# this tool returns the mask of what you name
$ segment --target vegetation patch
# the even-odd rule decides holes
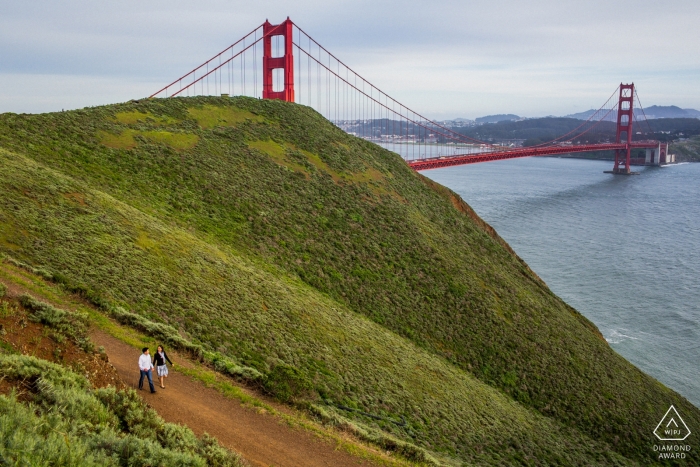
[[[276,162],[284,164],[284,159],[286,152],[285,147],[271,140],[265,141],[253,141],[247,142],[248,146],[252,148],[262,152],[272,157]]]
[[[81,193],[76,192],[74,193],[64,193],[63,196],[66,199],[70,201],[78,204],[82,206],[87,206],[86,199],[85,201],[85,196]]]
[[[142,131],[144,132],[137,133],[150,141],[168,146],[176,150],[184,150],[193,148],[199,140],[198,135],[177,132],[161,131]]]
[[[309,176],[308,168],[297,161],[287,158],[287,148],[284,146],[271,140],[267,140],[265,141],[251,141],[247,142],[248,147],[261,152],[269,156],[278,164],[298,173],[303,174],[307,180]]]
[[[111,132],[101,130],[97,133],[101,144],[107,147],[115,149],[131,149],[135,148],[137,144],[134,135],[138,133],[133,130],[128,129],[116,134]]]
[[[313,385],[309,379],[298,369],[291,366],[282,364],[275,367],[268,375],[264,383],[265,390],[279,400],[283,402],[290,402],[301,397],[309,394],[313,390]]]
[[[254,122],[264,122],[265,120],[262,116],[256,115],[248,110],[238,108],[231,106],[225,106],[205,105],[200,108],[195,107],[188,109],[189,114],[195,119],[201,128],[205,129],[209,129],[217,127],[234,127],[247,121]]]
[[[361,171],[352,173],[338,171],[333,169],[316,154],[309,151],[299,149],[293,145],[285,144],[284,145],[271,140],[264,141],[251,141],[247,142],[248,146],[266,154],[272,158],[278,164],[286,167],[293,171],[304,174],[307,179],[312,171],[316,171],[320,173],[329,175],[334,182],[346,181],[358,183],[378,182],[382,181],[384,177],[382,173],[373,168],[368,168],[364,167]],[[385,189],[384,193],[389,193]]]
[[[137,110],[133,111],[119,112],[115,114],[114,119],[116,122],[128,125],[135,125],[141,123],[147,123],[159,126],[162,125],[170,125],[178,123],[180,120],[167,116],[156,116],[149,112],[143,112]]]
[[[137,138],[140,137],[148,141],[158,144],[162,144],[179,151],[193,148],[200,139],[197,135],[191,134],[158,130],[150,131],[142,131],[130,129],[126,129],[117,134],[103,130],[98,131],[98,136],[101,144],[107,147],[115,149],[134,149],[137,145]]]
[[[59,334],[72,339],[81,348],[86,352],[91,352],[94,348],[87,335],[88,323],[88,318],[86,314],[62,310],[58,309],[47,303],[39,301],[29,295],[22,295],[19,300],[24,307],[31,310],[30,319],[41,323],[57,331]]]

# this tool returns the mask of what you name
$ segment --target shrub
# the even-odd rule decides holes
[[[113,387],[108,387],[95,390],[94,396],[112,412],[117,417],[120,430],[144,439],[157,440],[157,432],[162,429],[163,423],[162,419],[152,410],[145,410],[144,404],[134,390],[125,390],[121,391],[117,390]]]
[[[2,298],[6,295],[7,289],[5,285],[1,283],[0,284],[0,298]]]
[[[88,318],[85,313],[75,312],[71,312],[53,307],[52,305],[39,301],[28,295],[21,295],[20,302],[23,306],[31,311],[30,319],[41,323],[50,327],[59,333],[70,338],[85,351],[90,352],[93,350],[93,345],[90,341],[87,335],[88,323]]]
[[[283,402],[289,402],[310,392],[313,386],[310,380],[298,369],[294,367],[282,364],[275,366],[265,380],[264,385],[264,389],[271,395]]]
[[[439,466],[444,464],[438,461],[424,449],[411,443],[400,440],[378,429],[367,427],[363,427],[338,414],[334,411],[329,411],[325,408],[314,404],[309,404],[308,408],[312,414],[318,418],[324,423],[350,433],[360,439],[378,446],[385,450],[399,454],[404,458],[411,461],[420,463],[427,466]]]
[[[204,359],[205,361],[212,364],[216,370],[222,373],[227,374],[235,378],[249,382],[256,382],[263,379],[264,375],[254,368],[241,365],[229,358],[224,356],[217,352],[204,352]]]
[[[154,322],[134,313],[128,311],[121,307],[109,307],[110,314],[118,321],[123,324],[133,327],[161,340],[166,344],[179,349],[187,351],[197,358],[201,358],[203,351],[201,346],[192,343],[182,337],[174,327],[164,324]]]
[[[11,257],[5,255],[2,260],[7,262],[15,266],[19,267],[50,281],[54,280],[54,275],[50,272],[45,269],[41,268],[36,268],[26,263],[17,260]]]
[[[87,379],[60,366],[41,359],[22,355],[0,355],[0,376],[10,380],[21,380],[36,381],[40,377],[49,382],[55,387],[59,387],[79,389],[87,389],[89,385]]]
[[[36,414],[31,405],[27,406],[18,402],[15,393],[8,397],[0,395],[0,455],[0,465],[26,465],[95,466],[112,465],[116,464],[99,451],[91,451],[87,445],[76,437],[62,433],[61,430],[68,427],[65,422]]]

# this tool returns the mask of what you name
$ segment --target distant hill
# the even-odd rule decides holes
[[[595,109],[590,109],[590,110],[573,114],[566,115],[564,118],[570,118],[582,120],[586,120],[590,118],[596,111]]]
[[[696,118],[700,117],[700,111],[692,109],[682,109],[676,106],[657,106],[655,105],[648,108],[644,109],[647,118]]]
[[[648,119],[675,118],[700,118],[700,111],[693,109],[682,109],[676,106],[657,106],[655,105],[644,109],[644,113]],[[582,112],[568,115],[565,117],[582,120],[586,120],[592,116],[597,110],[592,109]]]
[[[511,121],[518,120],[522,117],[512,114],[496,114],[498,115],[493,115],[476,118],[475,121],[477,124],[492,123],[497,123],[503,121]]]
[[[545,117],[547,118],[528,119],[517,121],[502,121],[497,123],[466,128],[453,128],[456,132],[482,141],[493,142],[518,139],[526,140],[522,143],[526,146],[545,143],[572,131],[581,126],[581,119],[558,117]],[[668,141],[700,135],[700,119],[694,118],[662,118],[658,119],[650,119],[649,124],[641,123],[635,126],[634,139],[643,139],[649,137],[649,131],[653,134],[652,137],[661,141]],[[615,122],[602,122],[596,126],[596,132],[588,134],[580,141],[586,143],[594,143],[612,140],[615,136]],[[645,133],[637,136],[636,131]]]

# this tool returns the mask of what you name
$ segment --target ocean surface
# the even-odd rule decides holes
[[[700,164],[681,164],[662,167],[634,168],[642,174],[635,176],[613,176],[602,171],[612,169],[612,162],[557,158],[527,158],[424,171],[423,174],[455,191],[505,239],[554,292],[596,324],[613,349],[644,371],[678,392],[700,408]]]

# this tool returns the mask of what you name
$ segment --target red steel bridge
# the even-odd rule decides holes
[[[241,95],[267,99],[278,99],[311,107],[345,131],[396,152],[416,171],[460,165],[525,157],[605,151],[614,151],[614,165],[611,174],[630,174],[632,165],[658,165],[666,163],[667,145],[648,138],[652,133],[633,84],[621,84],[598,110],[576,128],[546,143],[525,147],[517,147],[513,144],[481,141],[461,133],[459,128],[431,120],[394,99],[354,71],[288,18],[280,24],[274,26],[267,21],[218,54],[161,89],[150,97],[166,97],[207,95],[224,96]]]

